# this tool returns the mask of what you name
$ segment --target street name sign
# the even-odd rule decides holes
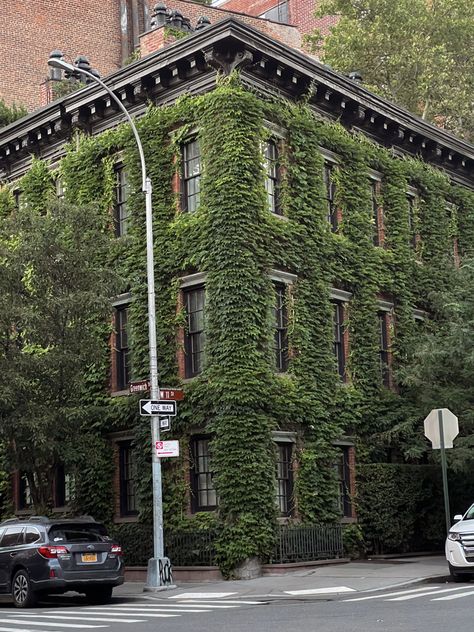
[[[172,389],[164,388],[160,390],[160,400],[167,400],[182,401],[184,398],[184,393],[182,389]]]
[[[459,433],[458,418],[447,408],[441,409],[433,409],[429,414],[424,421],[425,436],[432,441],[432,449],[441,449],[441,438],[444,438],[444,448],[452,448],[454,439]]]
[[[129,390],[130,394],[149,391],[150,387],[150,381],[148,380],[139,380],[141,381],[130,382],[129,385]]]
[[[177,408],[176,401],[160,400],[140,400],[139,407],[140,415],[145,416],[151,415],[155,415],[176,416],[177,412]]]
[[[157,457],[163,458],[164,457],[175,457],[179,456],[179,440],[172,440],[170,441],[155,441],[155,449]]]

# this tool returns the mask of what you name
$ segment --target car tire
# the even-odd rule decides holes
[[[470,581],[472,579],[472,575],[463,573],[463,574],[456,572],[450,563],[449,568],[451,579],[452,581],[456,583],[461,583]]]
[[[96,587],[95,589],[86,591],[86,597],[89,603],[97,605],[100,604],[105,604],[110,602],[112,597],[113,587],[109,586],[103,587]]]
[[[34,606],[37,600],[37,596],[33,590],[28,572],[24,569],[19,569],[14,575],[12,580],[11,593],[15,607],[20,608],[28,608]]]

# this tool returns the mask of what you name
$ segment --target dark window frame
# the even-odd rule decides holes
[[[337,449],[341,452],[339,453],[335,464],[335,468],[337,472],[337,478],[339,491],[337,501],[338,507],[343,518],[353,518],[353,513],[352,492],[351,485],[352,485],[349,456],[352,446],[337,446]]]
[[[380,232],[383,227],[381,219],[381,211],[380,213],[381,206],[378,201],[380,194],[380,180],[371,177],[371,196],[372,208],[373,230],[373,245],[377,247],[381,246]]]
[[[288,370],[289,362],[288,324],[288,319],[287,296],[288,289],[286,283],[274,282],[275,303],[273,308],[275,328],[274,340],[275,365],[277,373],[283,373]]]
[[[181,205],[182,211],[192,213],[196,212],[199,208],[200,204],[202,167],[202,157],[200,144],[198,138],[192,138],[181,145],[181,158],[182,162],[181,185]],[[193,153],[191,149],[197,149]]]
[[[115,357],[116,363],[115,390],[119,391],[126,390],[129,384],[131,371],[130,360],[130,350],[128,340],[128,315],[129,303],[115,306]]]
[[[214,511],[218,505],[218,497],[213,482],[213,471],[211,465],[211,454],[209,448],[209,444],[212,439],[210,435],[195,435],[191,437],[190,443],[191,463],[190,470],[191,494],[191,511],[194,513],[205,511]],[[202,502],[205,498],[208,502]]]
[[[417,242],[417,238],[415,222],[417,203],[417,197],[416,193],[407,192],[406,196],[408,207],[408,214],[407,218],[408,224],[408,243],[411,248],[415,249]]]
[[[202,372],[204,359],[205,335],[205,286],[202,284],[199,285],[183,288],[183,300],[186,317],[186,327],[184,333],[185,371],[185,378],[192,378],[198,375]],[[195,326],[200,323],[200,327]]]
[[[327,220],[331,228],[331,232],[337,232],[338,228],[338,218],[337,207],[335,199],[336,195],[336,185],[333,179],[334,167],[335,169],[336,164],[325,159],[323,167],[323,178],[325,190],[325,195],[327,206]]]
[[[294,509],[294,484],[293,461],[293,442],[276,442],[277,457],[276,462],[276,495],[275,499],[280,517],[289,517],[293,515]]]
[[[27,511],[32,509],[33,505],[29,483],[26,476],[26,473],[22,472],[18,472],[18,509],[23,511]],[[29,497],[29,503],[28,500],[28,495]]]
[[[138,515],[137,494],[137,466],[134,451],[131,440],[127,441],[122,441],[118,443],[119,459],[119,485],[120,517],[130,517]]]
[[[338,376],[344,381],[346,377],[346,364],[345,339],[345,302],[337,300],[332,300],[333,314],[333,349]]]
[[[115,188],[114,213],[114,225],[116,238],[126,235],[128,231],[129,215],[128,203],[129,197],[130,186],[127,172],[122,163],[119,163],[114,166]]]
[[[68,505],[73,498],[73,486],[71,474],[66,473],[64,465],[58,465],[56,469],[55,480],[55,501],[56,507],[64,507]],[[69,484],[67,478],[69,477]]]
[[[263,154],[264,156],[265,178],[265,188],[267,196],[267,203],[269,211],[273,214],[281,216],[282,212],[280,200],[280,185],[279,150],[278,141],[274,138],[270,138],[265,142]]]
[[[380,376],[382,383],[385,387],[390,387],[390,371],[389,358],[390,354],[389,345],[389,315],[387,311],[380,310],[378,313],[379,341],[379,352]]]

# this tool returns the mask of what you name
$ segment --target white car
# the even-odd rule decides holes
[[[474,503],[464,515],[454,515],[455,524],[450,529],[446,540],[445,549],[446,558],[449,566],[450,574],[453,580],[458,582],[467,581],[474,577]]]

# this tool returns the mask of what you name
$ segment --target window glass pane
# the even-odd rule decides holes
[[[278,196],[279,179],[278,166],[278,151],[276,143],[274,140],[269,140],[264,147],[265,187],[267,194],[268,207],[271,213],[281,214]]]
[[[333,302],[333,317],[334,339],[334,354],[339,376],[344,379],[345,375],[345,361],[344,338],[344,308],[342,303],[338,302]]]
[[[130,189],[129,184],[128,175],[122,165],[117,165],[115,169],[115,195],[114,210],[115,232],[117,237],[124,235],[128,232],[128,225],[129,211],[128,207],[129,189]]]
[[[209,450],[210,439],[206,438],[196,438],[192,440],[191,446],[193,458],[192,463],[191,473],[193,493],[193,511],[213,510],[217,505],[217,497],[212,478],[212,473]]]
[[[121,306],[116,309],[116,343],[115,347],[117,379],[116,390],[123,390],[127,388],[130,380],[130,353],[128,341],[128,306]]]
[[[205,337],[204,328],[205,288],[201,287],[194,289],[186,290],[184,294],[187,320],[187,324],[184,343],[185,351],[185,374],[186,378],[193,377],[202,371],[204,356]]]
[[[380,228],[379,205],[378,198],[379,182],[372,180],[371,183],[372,214],[372,218],[374,227],[373,240],[374,245],[376,246],[380,245],[380,241],[379,234]]]
[[[276,485],[275,489],[276,497],[276,502],[280,515],[285,516],[291,515],[292,511],[293,480],[292,467],[292,443],[278,443],[277,448],[276,477]]]
[[[274,325],[275,329],[274,340],[275,364],[277,372],[285,372],[288,368],[288,324],[286,300],[286,289],[284,285],[279,284],[275,284],[275,303],[273,311],[274,313]]]
[[[25,542],[26,544],[30,544],[40,540],[40,535],[38,531],[35,528],[31,527],[27,527],[26,529],[25,538]]]
[[[7,528],[2,538],[0,545],[2,547],[8,547],[23,543],[23,536],[22,538],[23,527],[11,527]]]
[[[327,216],[332,232],[336,232],[338,227],[337,212],[335,201],[336,186],[334,180],[333,165],[327,162],[324,164],[323,175],[327,206]]]
[[[388,316],[386,312],[379,312],[378,316],[379,332],[379,347],[380,371],[381,379],[384,385],[388,387],[390,384],[389,361],[388,338]]]
[[[120,507],[121,515],[125,516],[136,514],[138,510],[136,494],[136,461],[134,452],[130,442],[119,444],[120,460],[120,470],[119,474],[120,478]]]
[[[190,212],[194,212],[198,209],[200,201],[201,160],[199,142],[195,140],[183,145],[183,210]]]

